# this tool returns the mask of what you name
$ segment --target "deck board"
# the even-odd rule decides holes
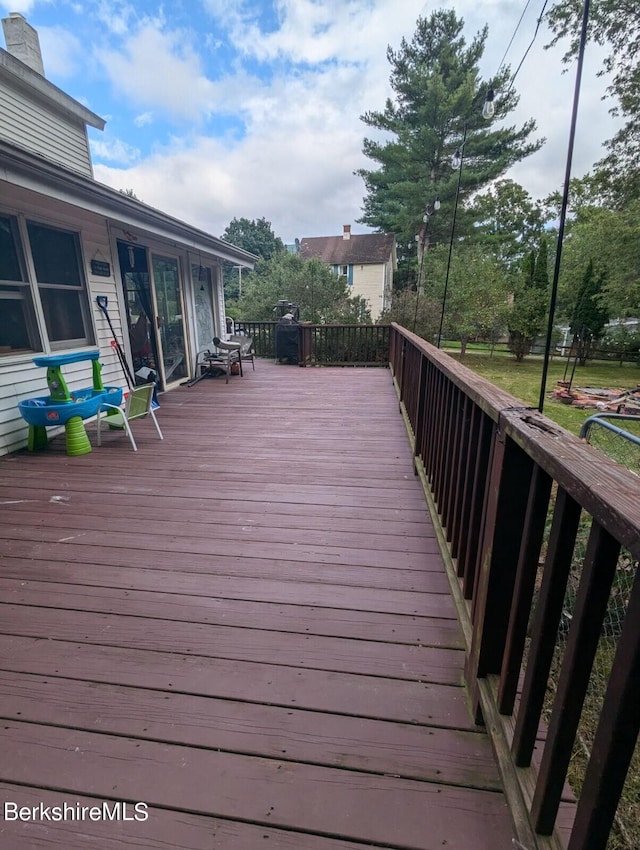
[[[83,457],[68,458],[58,437],[46,452],[17,454],[0,460],[0,773],[3,798],[28,805],[117,800],[150,804],[146,823],[1,823],[1,847],[88,848],[139,847],[310,850],[363,850],[367,845],[403,850],[487,850],[510,845],[512,829],[487,736],[472,723],[462,685],[463,645],[434,531],[427,513],[388,371],[373,369],[296,369],[259,361],[255,369],[226,383],[213,380],[162,395],[159,416],[166,439],[161,443],[146,423],[136,423],[137,454],[119,433],[106,433],[104,446]]]

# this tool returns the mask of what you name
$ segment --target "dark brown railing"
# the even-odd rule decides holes
[[[389,325],[317,325],[304,323],[299,325],[300,339],[300,355],[301,365],[376,365],[386,367],[389,361]],[[276,322],[237,321],[237,327],[253,337],[256,356],[275,358]]]
[[[390,363],[427,499],[435,516],[467,644],[466,678],[477,719],[482,719],[492,736],[519,842],[527,849],[567,847],[571,850],[605,850],[636,746],[640,724],[640,581],[637,561],[640,554],[640,480],[543,416],[396,324],[391,326]],[[636,573],[610,658],[606,685],[596,706],[590,758],[586,758],[576,807],[566,780],[595,658],[604,633],[608,601],[616,595],[616,574],[622,569]],[[567,590],[573,575],[577,575],[573,608],[567,611]],[[586,549],[579,551],[580,534],[586,534]],[[567,636],[560,653],[557,649],[563,632]]]

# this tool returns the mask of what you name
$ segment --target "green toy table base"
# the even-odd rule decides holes
[[[77,456],[91,452],[92,448],[81,417],[77,416],[69,419],[65,425],[66,445],[66,452],[68,456]]]

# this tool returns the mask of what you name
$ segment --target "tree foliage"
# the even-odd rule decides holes
[[[389,317],[412,330],[432,342],[436,341],[441,319],[443,338],[460,341],[462,356],[466,350],[467,343],[478,338],[496,340],[505,328],[508,303],[509,283],[502,264],[491,254],[478,246],[461,242],[453,251],[447,280],[448,245],[434,246],[425,258],[424,269],[424,295],[419,295],[416,308],[416,293],[406,290],[396,294]]]
[[[583,277],[570,327],[578,346],[578,356],[581,366],[585,365],[591,350],[602,336],[609,317],[607,310],[602,304],[603,276],[595,271],[592,259],[588,265]]]
[[[264,217],[257,220],[252,220],[243,217],[233,219],[226,228],[221,238],[235,246],[243,249],[267,261],[275,255],[285,250],[284,244],[280,238],[275,235],[269,222]],[[239,295],[240,272],[230,263],[226,263],[223,272],[224,289],[226,299],[232,301],[237,299]]]
[[[619,205],[627,199],[640,198],[640,4],[635,0],[591,0],[588,36],[593,41],[610,49],[604,61],[603,72],[612,74],[608,94],[617,100],[610,112],[624,118],[625,124],[607,143],[608,153],[598,165],[597,172],[603,189],[611,201]],[[554,35],[552,45],[569,37],[571,45],[565,56],[565,62],[572,62],[578,51],[583,9],[583,0],[557,0],[549,13],[548,20]]]
[[[548,293],[549,281],[547,264],[548,264],[547,240],[543,239],[537,253],[533,250],[524,258],[523,269],[518,285],[513,294],[513,303],[508,317],[509,339],[509,347],[518,362],[530,353],[534,340],[543,332],[548,306]]]
[[[483,120],[481,108],[490,84],[481,80],[478,65],[484,51],[487,29],[480,31],[468,46],[462,34],[464,22],[451,10],[439,10],[427,18],[420,17],[411,43],[403,39],[398,50],[388,49],[387,56],[391,66],[390,81],[395,97],[387,100],[384,110],[367,112],[361,117],[365,124],[377,131],[376,138],[365,138],[363,151],[377,167],[359,170],[367,191],[361,221],[384,232],[394,232],[401,243],[410,243],[422,226],[425,207],[439,197],[442,205],[438,214],[431,217],[427,237],[419,240],[427,250],[431,241],[448,242],[459,175],[451,167],[452,154],[463,145],[464,165],[461,171],[457,231],[462,234],[470,230],[471,222],[464,212],[465,199],[503,174],[509,167],[538,149],[542,142],[528,140],[535,129],[534,121],[528,121],[520,128],[505,126],[504,120],[517,105],[518,97],[506,84],[511,70],[505,67],[491,83],[496,92],[496,116],[490,121]]]
[[[476,196],[470,209],[476,223],[473,240],[489,250],[509,267],[520,262],[526,253],[534,249],[539,243],[549,217],[540,202],[533,201],[529,193],[519,184],[511,180],[499,180],[486,193]]]
[[[299,255],[282,251],[273,255],[270,259],[259,262],[255,270],[247,275],[242,297],[233,311],[243,320],[268,321],[274,318],[274,307],[279,299],[285,299],[300,306],[300,319],[314,323],[370,323],[371,319],[364,300],[358,297],[351,298],[345,278],[335,275],[329,266],[318,259],[305,259]]]
[[[448,247],[439,246],[431,251],[426,263],[427,278],[436,279],[442,287],[442,302],[444,306],[443,337],[450,340],[460,340],[462,357],[465,353],[468,342],[479,338],[495,342],[503,332],[507,319],[509,283],[504,267],[495,257],[480,246],[460,243],[452,254],[446,296],[442,284],[446,283],[446,269],[448,257]]]
[[[571,206],[564,243],[559,285],[558,316],[571,320],[585,272],[590,262],[594,263],[594,273],[604,279],[601,301],[611,317],[618,318],[637,316],[640,309],[640,199],[629,200],[622,208],[611,208],[599,204],[591,179],[584,181],[574,180],[571,184]],[[560,197],[555,195],[546,200],[550,210],[554,211]]]

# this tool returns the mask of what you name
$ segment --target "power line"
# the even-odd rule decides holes
[[[548,1],[549,0],[544,0],[544,2],[539,16],[537,20],[536,28],[533,37],[511,79],[510,86],[506,93],[505,98],[509,94],[515,82],[517,76],[531,48],[536,40]]]
[[[525,15],[530,4],[531,0],[527,0],[524,8],[521,14],[520,18],[512,35],[495,75],[496,78],[501,70],[504,64],[509,51],[517,34],[523,19]]]

